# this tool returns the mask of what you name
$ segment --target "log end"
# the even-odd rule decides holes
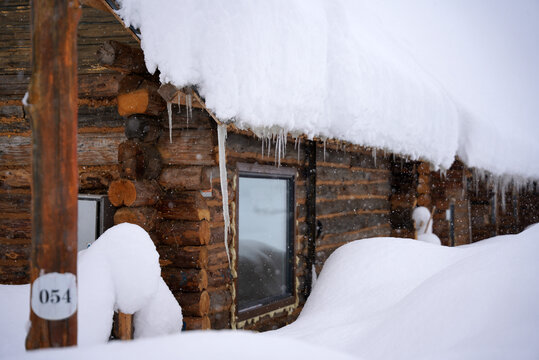
[[[119,207],[123,205],[129,206],[133,204],[136,199],[136,192],[135,185],[131,181],[124,179],[118,179],[120,180],[113,181],[110,186],[108,192],[109,200],[113,206]]]
[[[119,94],[117,98],[118,106],[118,113],[122,116],[127,116],[135,114],[145,114],[147,111],[149,103],[149,94],[147,89],[139,89],[128,93]]]

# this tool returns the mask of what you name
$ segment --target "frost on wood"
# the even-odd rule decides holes
[[[230,265],[230,254],[228,244],[228,234],[230,226],[230,218],[228,204],[228,183],[227,179],[226,158],[225,148],[226,144],[227,130],[226,124],[218,124],[218,136],[219,164],[220,180],[222,196],[222,202],[224,222],[224,242],[228,260]]]

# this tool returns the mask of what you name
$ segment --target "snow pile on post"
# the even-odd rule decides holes
[[[181,331],[182,323],[181,308],[160,275],[159,256],[152,241],[146,231],[136,225],[125,223],[111,228],[104,233],[88,249],[78,252],[78,346],[107,343],[111,333],[114,312],[119,311],[130,314],[134,314],[135,338],[142,338],[177,333]],[[24,352],[24,343],[26,334],[25,325],[28,321],[30,285],[10,286],[0,284],[0,358],[11,358],[13,354]]]
[[[454,248],[435,246],[411,239],[381,238],[359,240],[339,248],[329,257],[303,310],[296,322],[275,332],[284,336],[291,336],[310,342],[346,351],[361,358],[372,359],[475,359],[536,358],[539,353],[539,344],[536,339],[539,329],[539,265],[536,258],[539,253],[539,224],[519,234],[499,236],[469,245]]]
[[[392,1],[272,0],[268,1],[166,0],[155,2],[140,0],[121,0],[120,15],[127,24],[139,28],[147,66],[151,73],[159,68],[162,83],[170,82],[178,87],[195,84],[211,110],[221,119],[234,121],[237,126],[251,129],[258,133],[303,133],[310,137],[333,138],[427,160],[439,167],[448,168],[457,154],[470,165],[501,175],[507,174],[539,178],[539,162],[530,163],[529,159],[539,159],[539,146],[534,137],[539,131],[536,121],[539,111],[534,104],[531,112],[525,107],[534,101],[511,107],[512,97],[524,98],[500,83],[485,90],[483,84],[497,76],[498,53],[482,55],[489,59],[482,67],[493,67],[491,72],[461,72],[461,68],[451,68],[455,62],[446,60],[451,56],[472,57],[484,48],[476,45],[465,51],[451,51],[453,45],[470,44],[469,33],[453,25],[462,22],[466,7],[460,3],[461,11],[450,1],[444,6],[450,10],[434,13],[427,5],[415,1],[414,6],[402,5],[399,13],[381,5]],[[447,16],[451,28],[446,31],[434,20],[418,34],[428,33],[434,40],[430,42],[413,34],[402,42],[395,41],[404,31],[387,20],[388,16],[426,20],[431,14]],[[525,119],[526,128],[515,137],[507,124],[517,124]],[[509,109],[501,116],[498,110],[502,104]],[[444,32],[457,35],[449,39],[443,38]],[[452,76],[439,77],[441,69]],[[467,21],[475,27],[479,24],[472,18]],[[504,38],[491,36],[490,40]]]
[[[134,338],[161,335],[180,331],[182,326],[182,316],[180,307],[160,275],[159,255],[147,232],[137,225],[125,223],[111,228],[104,233],[87,249],[79,252],[79,281],[80,295],[79,318],[79,345],[100,343],[108,341],[111,329],[113,312],[117,310],[129,314],[134,314],[135,328]]]

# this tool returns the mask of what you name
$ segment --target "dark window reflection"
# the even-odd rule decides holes
[[[238,279],[238,305],[240,310],[252,308],[266,304],[273,300],[291,295],[290,262],[288,258],[289,250],[289,223],[290,219],[289,208],[289,184],[291,180],[283,179],[252,177],[241,176],[239,182],[239,237],[238,246],[239,250]]]

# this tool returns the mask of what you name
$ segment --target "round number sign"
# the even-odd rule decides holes
[[[74,314],[77,308],[77,288],[75,275],[70,273],[58,273],[48,273],[39,277],[33,282],[32,286],[31,305],[32,309],[36,315],[44,319],[51,320],[60,320],[65,319]]]

